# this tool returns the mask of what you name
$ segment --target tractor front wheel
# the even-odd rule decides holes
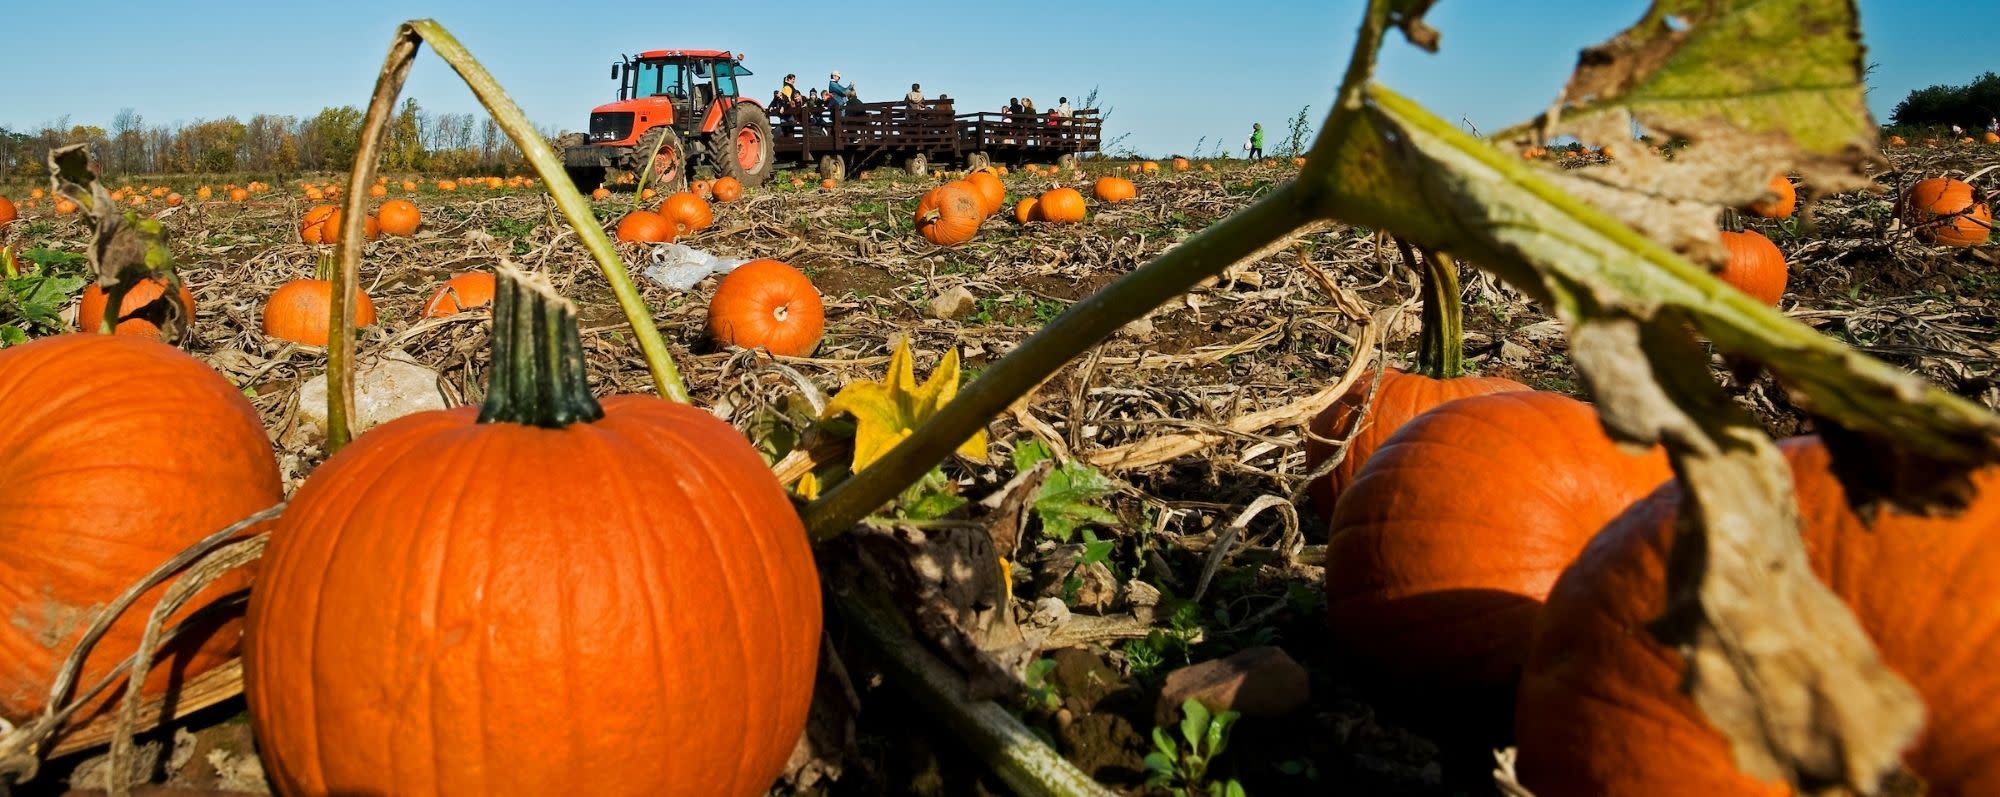
[[[775,164],[771,126],[767,115],[760,109],[748,103],[740,103],[728,113],[725,123],[711,137],[711,150],[717,169],[717,175],[734,177],[745,187],[761,186],[771,178]]]
[[[635,146],[636,171],[644,175],[644,188],[652,188],[660,194],[668,194],[683,190],[687,187],[686,151],[680,138],[672,128],[662,125],[642,135]]]

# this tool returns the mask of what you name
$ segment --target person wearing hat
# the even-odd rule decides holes
[[[849,96],[853,90],[852,85],[844,86],[840,83],[841,73],[837,69],[831,72],[828,89],[830,100],[836,112],[843,110]]]

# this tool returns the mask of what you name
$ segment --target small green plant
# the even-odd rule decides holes
[[[1155,728],[1151,734],[1155,749],[1145,757],[1149,785],[1167,788],[1174,797],[1205,795],[1209,797],[1245,797],[1245,790],[1237,780],[1211,781],[1208,776],[1211,765],[1226,750],[1230,727],[1240,715],[1233,710],[1214,715],[1198,700],[1190,698],[1181,707],[1183,717],[1179,725],[1180,737],[1187,743],[1184,749],[1165,728]]]
[[[1026,713],[1047,715],[1053,714],[1062,707],[1062,697],[1057,686],[1049,681],[1048,676],[1057,668],[1057,662],[1052,658],[1043,657],[1032,662],[1026,667],[1024,675],[1023,708]]]
[[[36,337],[61,331],[60,311],[90,280],[82,273],[87,261],[83,255],[37,247],[10,257],[0,256],[0,267],[4,267],[4,274],[0,274],[0,347],[18,345]]]
[[[1278,155],[1287,159],[1294,158],[1304,154],[1308,145],[1308,140],[1312,133],[1310,117],[1311,105],[1309,104],[1301,107],[1288,123],[1288,134],[1277,150]]]

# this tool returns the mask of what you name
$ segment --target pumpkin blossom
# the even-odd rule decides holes
[[[906,338],[899,342],[891,357],[886,378],[881,382],[861,381],[845,385],[825,407],[821,415],[823,420],[845,412],[853,416],[856,422],[853,468],[857,473],[884,455],[935,414],[956,395],[960,378],[959,357],[956,349],[948,351],[937,367],[921,386],[915,382],[910,344]],[[959,454],[975,459],[984,459],[987,454],[986,432],[982,430],[956,448]]]

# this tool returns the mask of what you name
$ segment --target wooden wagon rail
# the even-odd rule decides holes
[[[868,165],[891,164],[921,174],[934,165],[975,167],[989,163],[1053,162],[1061,158],[1099,151],[1101,120],[1094,108],[1076,112],[1069,118],[1050,120],[1044,116],[1015,115],[998,112],[957,113],[952,102],[934,102],[920,108],[904,102],[852,103],[841,109],[825,108],[814,114],[772,114],[773,151],[781,162],[818,167],[822,177],[845,177]]]

